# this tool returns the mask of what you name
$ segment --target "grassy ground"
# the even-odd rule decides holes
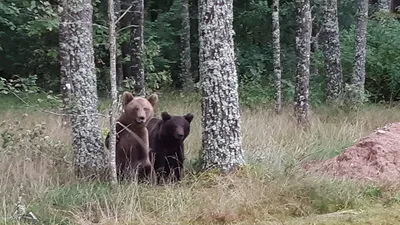
[[[234,174],[226,176],[216,176],[212,174],[196,174],[191,168],[197,157],[201,146],[200,101],[192,98],[180,96],[161,96],[160,104],[157,110],[158,115],[165,110],[172,114],[183,114],[191,112],[195,115],[191,133],[186,142],[188,159],[186,176],[182,183],[174,186],[154,187],[143,185],[125,184],[114,189],[105,184],[80,182],[74,178],[71,164],[72,156],[70,131],[60,128],[60,117],[28,108],[17,99],[3,96],[0,100],[0,178],[1,224],[17,224],[10,219],[19,196],[23,196],[26,205],[38,218],[41,224],[195,224],[239,224],[243,225],[254,224],[394,224],[399,223],[400,196],[398,187],[387,185],[377,185],[310,175],[305,173],[299,166],[302,161],[329,158],[338,154],[360,137],[389,122],[400,121],[400,108],[368,107],[358,112],[348,113],[321,107],[313,109],[312,118],[312,130],[306,133],[296,129],[291,118],[291,107],[285,107],[283,115],[277,116],[267,107],[251,110],[242,108],[242,130],[244,147],[248,166]],[[105,113],[107,103],[103,102],[98,108]],[[50,101],[43,101],[41,107],[51,107]],[[30,96],[26,101],[35,103],[35,97]],[[107,120],[102,119],[101,123],[102,127],[107,127]]]

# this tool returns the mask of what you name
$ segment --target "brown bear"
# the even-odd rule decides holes
[[[190,113],[183,116],[172,116],[166,112],[162,112],[161,117],[163,119],[153,118],[151,119],[147,126],[149,133],[150,157],[151,162],[154,163],[154,169],[157,177],[158,183],[166,178],[171,178],[172,182],[180,181],[183,176],[184,150],[184,141],[190,133],[190,124],[194,116]]]
[[[117,176],[119,180],[130,178],[137,172],[142,175],[148,174],[152,168],[149,157],[149,146],[147,124],[154,114],[154,108],[158,101],[158,95],[153,94],[146,98],[142,97],[134,97],[130,92],[124,92],[122,98],[122,106],[124,110],[120,117],[117,119],[116,130],[117,134],[116,151],[116,158]],[[108,132],[105,142],[106,147],[109,148],[109,134]],[[128,127],[129,131],[122,126]]]

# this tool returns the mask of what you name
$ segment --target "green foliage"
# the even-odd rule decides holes
[[[380,187],[374,186],[370,186],[365,189],[363,194],[367,197],[374,198],[381,197],[382,195],[382,191]]]
[[[42,108],[56,108],[61,106],[61,99],[59,94],[55,95],[52,91],[43,91],[37,84],[37,76],[35,75],[28,76],[27,78],[22,78],[16,75],[11,79],[7,79],[0,77],[0,94],[15,97],[21,105],[24,105],[25,107]]]
[[[0,125],[2,131],[0,134],[2,145],[3,152],[17,158],[20,157],[28,159],[26,160],[39,161],[45,159],[50,162],[59,163],[65,163],[64,159],[66,155],[64,151],[65,147],[64,143],[50,139],[50,137],[46,135],[46,123],[41,123],[35,124],[32,129],[25,130],[22,125],[21,127],[21,122],[11,122],[3,121]],[[30,115],[24,114],[22,121]]]
[[[25,1],[5,0],[0,3],[0,58],[2,62],[0,66],[0,76],[4,78],[10,78],[15,75],[22,77],[27,77],[36,75],[42,87],[49,88],[54,84],[54,76],[51,74],[57,74],[58,70],[57,54],[57,50],[58,39],[56,31],[58,27],[58,18],[56,10],[56,6],[50,4],[50,1],[39,0]]]
[[[24,92],[30,94],[38,93],[40,89],[39,88],[36,84],[37,77],[36,75],[32,75],[26,78],[22,78],[17,75],[16,74],[13,78],[8,80],[4,78],[0,77],[0,93],[6,95],[12,93],[19,93]]]
[[[36,85],[46,91],[59,92],[58,32],[59,20],[59,3],[51,0],[31,0],[27,1],[3,0],[0,4],[0,77],[5,79],[0,81],[0,91],[4,93],[9,92],[10,82],[15,79],[36,79]],[[234,20],[236,60],[241,100],[246,106],[265,104],[274,100],[272,37],[271,2],[260,0],[243,1],[234,1]],[[160,90],[171,86],[180,87],[179,71],[181,22],[180,13],[180,1],[176,0],[163,1],[155,0],[146,4],[144,37],[145,47],[144,67],[149,92]],[[371,5],[370,14],[375,16],[369,20],[368,28],[366,76],[365,87],[371,101],[395,101],[400,99],[400,67],[398,53],[400,44],[398,39],[400,26],[395,16],[382,18],[375,15],[376,7]],[[293,85],[296,68],[296,58],[294,53],[295,35],[295,5],[293,1],[281,1],[280,10],[281,41],[282,95],[284,101],[292,101],[294,89]],[[109,90],[109,56],[107,3],[96,0],[93,3],[93,36],[96,68],[99,95],[106,95]],[[351,76],[354,57],[354,48],[355,2],[348,0],[338,1],[338,9],[344,79],[348,83]],[[314,54],[316,68],[318,68],[319,74],[310,78],[310,102],[316,106],[324,101],[325,77],[321,49]],[[192,71],[196,75],[198,58],[197,1],[190,1],[191,21]],[[322,9],[319,1],[310,1],[313,6],[313,30],[319,31],[322,21]],[[119,27],[117,41],[119,45],[129,43],[130,37],[130,27]],[[117,55],[127,67],[130,60],[129,56],[122,59],[121,48],[117,48]],[[121,89],[132,89],[133,82],[126,78]],[[25,87],[13,87],[19,90]]]
[[[400,64],[398,52],[400,51],[400,42],[397,37],[400,35],[400,24],[396,19],[390,18],[383,19],[370,19],[367,27],[366,74],[365,88],[370,96],[364,96],[376,102],[381,101],[392,101],[400,99],[399,93],[400,91]],[[353,26],[347,31],[343,31],[341,35],[342,64],[346,82],[350,82],[352,71],[354,58],[355,32],[355,27]]]
[[[357,198],[360,194],[358,190],[353,188],[350,188],[341,182],[334,182],[330,183],[328,182],[324,182],[319,185],[315,185],[306,188],[308,197],[312,205],[317,211],[318,213],[322,214],[335,212],[346,209],[351,209],[357,207]]]

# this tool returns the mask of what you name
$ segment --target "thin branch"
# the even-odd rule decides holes
[[[119,21],[120,20],[123,18],[132,7],[134,5],[132,5],[127,8],[129,9],[126,9],[122,15],[115,21],[115,23],[116,25]]]
[[[315,37],[311,37],[311,44],[318,40],[319,36],[323,29],[323,27],[321,27],[318,32],[313,36]]]
[[[133,136],[139,143],[144,149],[149,149],[149,151],[151,150],[149,146],[148,148],[141,138],[126,126],[121,123],[117,121],[116,123],[122,126],[123,128],[123,130],[125,130]],[[118,132],[118,134],[122,132],[122,130]]]
[[[129,28],[133,27],[137,27],[137,25],[128,25],[130,26],[126,26],[118,30],[117,33]]]

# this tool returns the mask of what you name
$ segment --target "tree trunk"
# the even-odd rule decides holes
[[[391,0],[378,0],[378,4],[379,10],[385,12],[389,12],[391,7],[390,8],[391,4]]]
[[[136,95],[145,97],[146,93],[145,88],[146,84],[143,63],[143,50],[144,45],[143,41],[143,31],[144,19],[143,15],[144,5],[144,0],[133,0],[132,3],[131,36],[131,71],[133,78],[135,82],[134,89]]]
[[[125,60],[129,55],[130,57],[130,42],[128,41],[124,41],[121,45],[121,51],[122,63],[123,75],[121,83],[125,78],[132,78],[132,75],[130,66],[131,64],[129,59],[129,61],[125,61]],[[132,8],[130,9],[128,8],[132,5],[130,0],[120,0],[121,10],[122,13],[127,12],[121,19],[119,25],[120,25],[120,29],[126,29],[131,23]]]
[[[355,51],[355,55],[353,68],[353,72],[350,86],[346,88],[347,95],[346,97],[347,103],[351,108],[356,107],[361,104],[365,101],[364,96],[365,71],[366,55],[366,37],[368,14],[368,0],[358,1],[357,12],[356,36],[355,37],[356,46]]]
[[[274,0],[273,3],[272,21],[273,25],[273,36],[272,34],[273,42],[273,51],[274,61],[273,66],[274,64],[275,84],[275,112],[280,115],[281,109],[281,73],[280,52],[280,34],[279,13],[279,0]]]
[[[97,104],[98,100],[97,91],[97,84],[95,70],[92,34],[92,16],[93,10],[91,0],[68,0],[66,7],[68,12],[68,16],[64,22],[63,26],[67,26],[67,30],[65,38],[69,50],[69,68],[67,68],[72,81],[72,87],[70,107],[71,112],[72,140],[72,146],[74,150],[74,156],[75,172],[79,177],[98,178],[102,177],[107,167],[103,150],[101,132],[99,124],[99,114],[97,110]]]
[[[323,8],[324,12],[323,17],[323,33],[324,43],[323,47],[325,63],[325,68],[327,77],[326,82],[326,96],[327,102],[333,102],[337,103],[341,99],[343,79],[341,62],[340,58],[341,56],[339,34],[339,30],[337,8],[337,0],[325,0],[323,3]]]
[[[194,83],[191,72],[191,58],[190,35],[190,24],[189,9],[189,5],[188,0],[182,0],[181,11],[181,22],[182,26],[181,41],[181,76],[183,89],[186,91],[191,91],[193,88]]]
[[[69,112],[70,98],[72,85],[69,68],[70,68],[70,60],[69,56],[70,50],[67,42],[68,38],[68,26],[66,22],[68,18],[68,9],[66,3],[67,0],[62,0],[60,4],[62,10],[60,16],[61,21],[59,27],[59,44],[60,48],[59,52],[60,56],[60,83],[61,95],[63,106],[63,113],[65,114],[62,118],[62,126],[68,126],[70,118],[68,117]]]
[[[296,54],[297,60],[296,79],[294,99],[294,110],[295,116],[299,125],[304,126],[308,126],[309,120],[309,87],[310,65],[310,53],[311,29],[311,21],[310,4],[309,0],[296,0],[296,9],[297,7],[296,22],[297,26],[296,33]]]
[[[319,38],[320,32],[320,24],[318,20],[316,20],[318,13],[316,12],[313,13],[311,9],[314,8],[315,11],[318,11],[318,7],[320,7],[321,2],[318,0],[314,1],[310,1],[310,9],[311,19],[311,29],[312,27],[311,33],[310,54],[310,77],[318,77],[319,75],[319,71],[317,65],[317,58],[316,53],[318,52],[319,48],[319,44],[320,36]]]
[[[110,113],[110,121],[109,144],[109,157],[110,175],[111,183],[115,184],[119,181],[117,180],[116,159],[116,155],[115,151],[116,145],[116,124],[117,102],[117,68],[116,63],[117,65],[116,58],[116,26],[115,22],[116,14],[114,10],[114,0],[108,0],[108,4],[109,12],[108,14],[109,18],[109,38],[110,50],[109,48],[110,56],[110,73],[111,95],[111,99],[112,101]]]
[[[116,74],[117,78],[116,79],[117,87],[120,87],[122,83],[123,79],[123,62],[122,53],[118,53],[118,51],[116,50],[117,57],[116,66]],[[121,1],[119,0],[114,0],[114,6],[115,22],[121,15]],[[115,26],[115,30],[119,30],[121,27],[121,20],[116,23]],[[116,49],[120,49],[119,48],[120,46],[116,43]]]
[[[225,0],[215,1],[199,0],[199,41],[200,47],[199,60],[202,95],[202,121],[203,133],[202,137],[203,169],[207,169],[215,167],[225,171],[230,171],[245,163],[243,155],[241,132],[239,103],[238,102],[238,85],[235,61],[233,34],[234,33],[232,24],[233,18],[233,0]]]

